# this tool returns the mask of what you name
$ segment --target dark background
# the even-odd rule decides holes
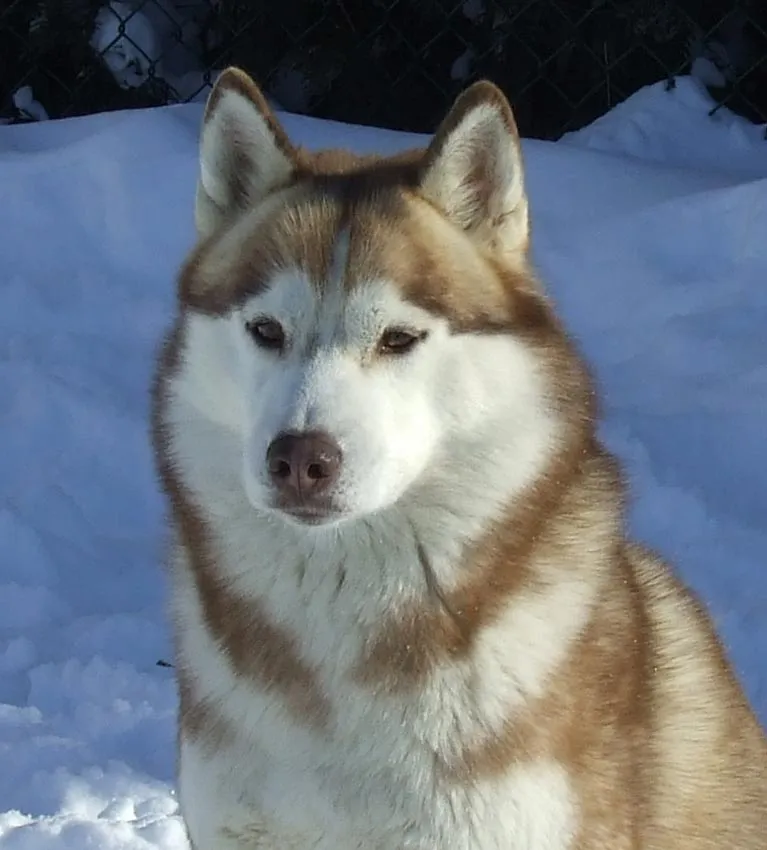
[[[644,85],[703,68],[714,100],[759,123],[767,121],[767,0],[460,0],[142,0],[15,0],[0,0],[0,121],[30,121],[30,111],[14,100],[14,92],[27,85],[50,118],[182,101],[203,90],[211,72],[233,63],[247,69],[285,109],[338,120],[415,131],[430,132],[452,98],[470,81],[484,76],[501,85],[513,102],[523,136],[554,139],[589,122]],[[134,31],[146,17],[162,29],[161,46],[179,67],[195,67],[199,82],[181,91],[161,68],[157,48],[144,56],[141,85],[121,86],[102,58],[120,38],[134,41],[138,56],[146,46]],[[91,45],[96,22],[108,16],[115,34],[111,44]]]

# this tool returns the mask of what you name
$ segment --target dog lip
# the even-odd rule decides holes
[[[303,505],[291,506],[277,505],[275,509],[303,525],[320,525],[332,521],[341,517],[341,512],[330,507],[314,507]]]

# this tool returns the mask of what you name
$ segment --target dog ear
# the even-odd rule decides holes
[[[472,85],[459,96],[438,129],[425,154],[420,189],[450,220],[476,238],[506,252],[526,251],[529,227],[520,139],[512,110],[504,94],[491,82],[481,81]]]
[[[200,169],[196,197],[195,219],[199,236],[207,236],[232,214],[257,204],[270,192],[289,181],[295,170],[297,155],[284,130],[274,115],[257,85],[248,75],[236,68],[229,68],[220,74],[208,98],[204,115],[200,146]]]

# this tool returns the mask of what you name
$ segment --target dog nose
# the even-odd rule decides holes
[[[278,436],[267,448],[266,459],[270,479],[283,496],[295,503],[303,503],[323,493],[337,481],[341,470],[342,454],[340,447],[329,435],[322,432],[306,432],[302,433],[286,433]]]

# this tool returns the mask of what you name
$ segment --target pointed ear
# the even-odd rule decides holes
[[[524,185],[523,167],[519,135],[510,105],[502,92],[490,82],[481,81],[472,85],[460,95],[438,129],[426,152],[421,181],[421,191],[452,221],[480,241],[505,252],[525,252],[528,241],[528,208]]]
[[[248,75],[235,68],[229,68],[220,74],[208,98],[204,115],[200,147],[200,170],[196,196],[195,217],[199,236],[207,236],[232,214],[259,203],[268,193],[289,181],[295,169],[297,154],[286,133],[275,117],[258,87]]]

